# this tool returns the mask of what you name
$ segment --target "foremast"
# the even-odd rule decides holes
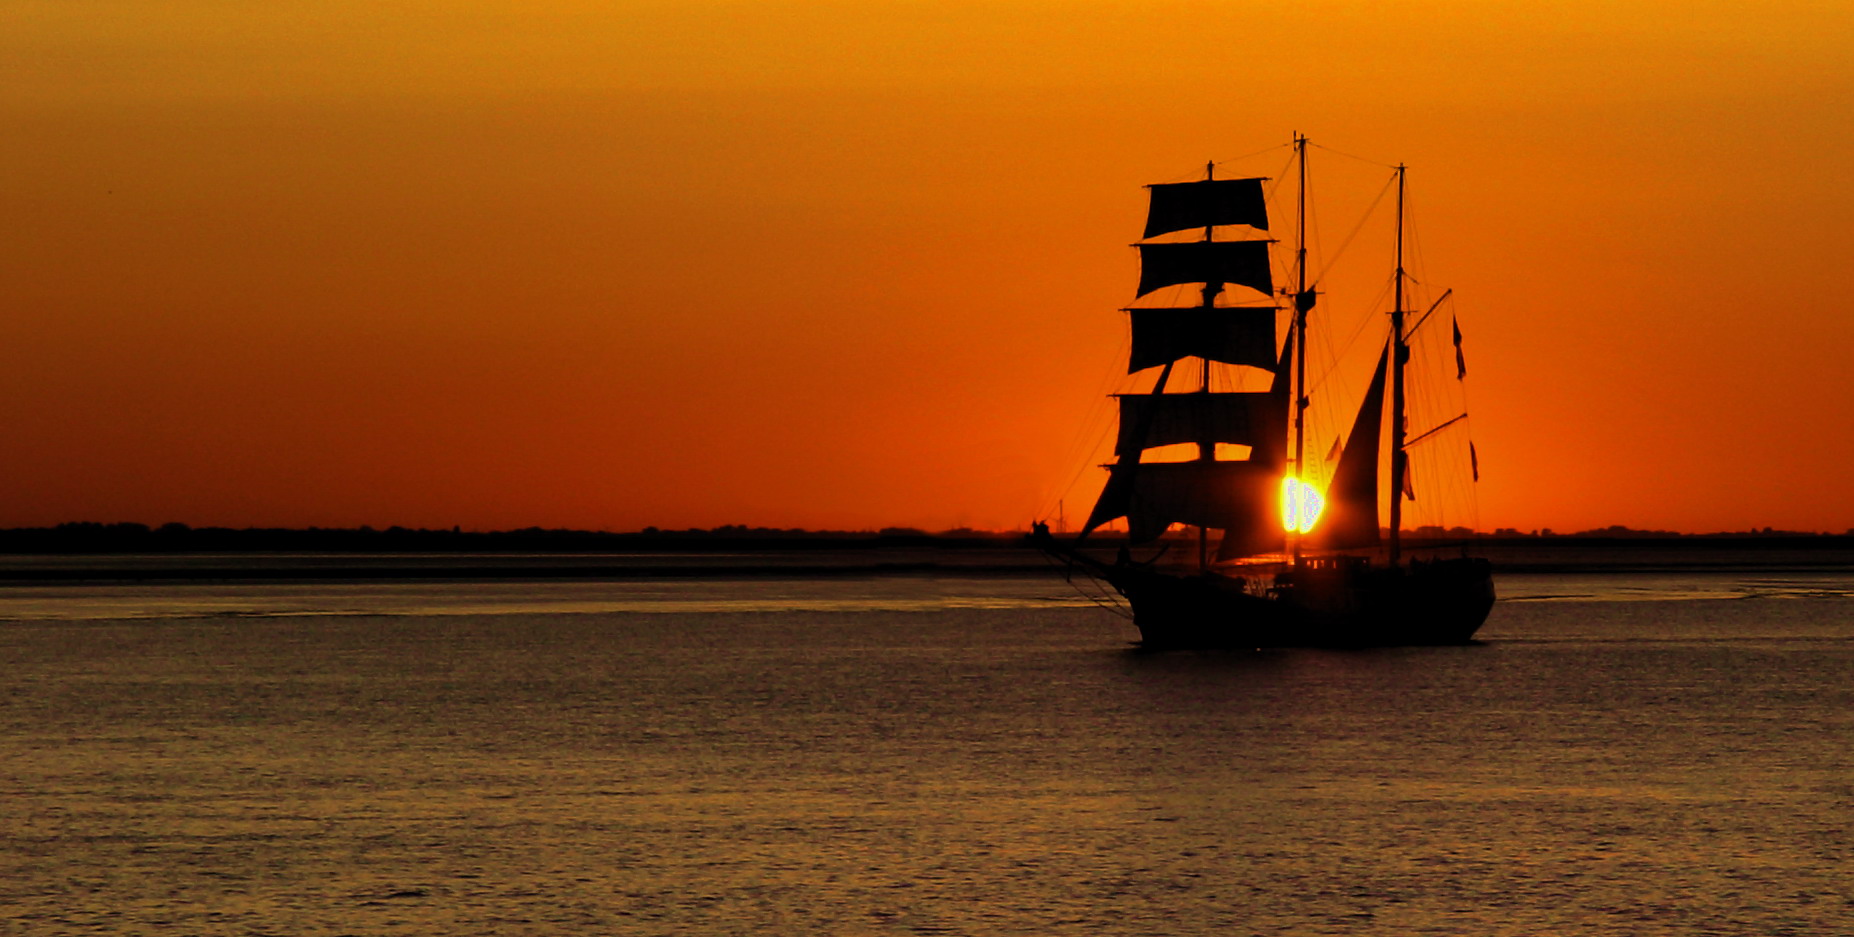
[[[1247,553],[1281,549],[1277,493],[1286,458],[1289,354],[1278,355],[1270,238],[1216,239],[1216,227],[1241,225],[1266,233],[1268,221],[1261,178],[1217,179],[1211,163],[1202,181],[1150,185],[1151,204],[1140,244],[1141,273],[1137,297],[1173,285],[1202,284],[1198,304],[1182,307],[1128,307],[1132,337],[1128,373],[1160,366],[1160,373],[1149,394],[1119,394],[1120,425],[1108,482],[1081,535],[1114,518],[1127,517],[1130,541],[1153,541],[1173,523],[1199,527],[1199,564],[1208,564],[1208,528],[1225,531],[1219,555],[1241,544]],[[1268,391],[1218,392],[1210,388],[1212,362],[1263,369],[1273,375]],[[1190,462],[1141,462],[1144,450],[1182,443],[1195,443],[1198,457]],[[1196,392],[1166,393],[1176,363],[1195,358],[1200,366]],[[1256,291],[1267,305],[1217,306],[1217,300],[1231,285]],[[1249,459],[1225,461],[1216,458],[1221,442],[1250,447]],[[1152,240],[1194,228],[1204,230],[1200,240]],[[1273,530],[1273,547],[1264,544]]]
[[[1206,310],[1215,310],[1215,298],[1225,288],[1221,282],[1207,282],[1202,286],[1200,308]],[[1198,525],[1198,566],[1200,570],[1208,568],[1208,526]],[[1197,441],[1198,462],[1215,462],[1215,440],[1207,433],[1205,437]],[[1207,394],[1211,393],[1210,380],[1210,359],[1200,357],[1200,393]],[[1215,162],[1207,162],[1205,168],[1205,182],[1215,182]],[[1203,230],[1203,242],[1214,241],[1214,225],[1207,224]],[[1215,315],[1209,311],[1204,315]],[[1162,386],[1156,390],[1163,392]]]

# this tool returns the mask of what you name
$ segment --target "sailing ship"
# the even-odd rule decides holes
[[[1119,394],[1115,457],[1101,494],[1078,537],[1059,540],[1038,522],[1032,537],[1046,552],[1106,583],[1123,596],[1146,647],[1248,647],[1441,645],[1469,642],[1495,601],[1490,564],[1468,554],[1417,556],[1402,536],[1404,500],[1414,498],[1407,454],[1412,445],[1465,418],[1465,414],[1412,437],[1406,428],[1410,336],[1429,318],[1406,308],[1404,165],[1395,166],[1396,236],[1389,332],[1323,492],[1308,469],[1308,317],[1318,298],[1307,267],[1307,138],[1296,133],[1292,145],[1297,187],[1292,289],[1275,287],[1266,177],[1217,179],[1210,163],[1202,180],[1151,185],[1148,220],[1139,244],[1141,297],[1165,287],[1200,285],[1196,305],[1127,308],[1132,336],[1128,374],[1160,368],[1151,392]],[[1186,566],[1135,559],[1131,550],[1158,542],[1175,524],[1196,528],[1197,562]],[[1212,391],[1211,363],[1262,372],[1266,390]],[[1092,531],[1124,518],[1127,542],[1110,562],[1086,551]],[[1194,461],[1141,461],[1149,449],[1196,444]],[[1242,225],[1265,236],[1217,239],[1216,229]],[[1175,371],[1188,375],[1196,362],[1196,389],[1171,391]],[[1249,448],[1245,459],[1219,459],[1218,445]],[[1248,301],[1218,305],[1231,286],[1247,291]],[[1201,240],[1153,239],[1202,228]],[[1380,529],[1380,495],[1388,497],[1388,525]],[[1286,337],[1277,337],[1277,312],[1287,312]],[[1212,530],[1222,533],[1213,557],[1209,543]]]

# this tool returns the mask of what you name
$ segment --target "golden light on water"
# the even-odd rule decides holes
[[[1323,495],[1311,485],[1292,476],[1285,476],[1281,488],[1282,521],[1286,531],[1304,533],[1311,531],[1321,515],[1324,505]]]

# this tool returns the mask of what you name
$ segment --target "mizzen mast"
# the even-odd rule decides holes
[[[1405,165],[1401,163],[1396,167],[1397,189],[1394,286],[1394,302],[1391,317],[1392,348],[1390,369],[1392,406],[1391,415],[1391,464],[1388,555],[1391,566],[1399,562],[1402,503],[1408,484],[1407,477],[1404,367],[1410,357],[1404,327],[1404,241]]]

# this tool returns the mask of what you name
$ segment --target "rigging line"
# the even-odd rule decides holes
[[[1344,342],[1339,345],[1335,355],[1335,359],[1349,349],[1368,325],[1374,320],[1374,316],[1368,314],[1359,318],[1351,333],[1347,337]],[[1391,287],[1388,281],[1380,292],[1373,300],[1370,308],[1375,309],[1382,305],[1386,294],[1390,292]],[[1328,372],[1310,386],[1309,392],[1320,390],[1324,383],[1335,374],[1335,369],[1329,369]]]
[[[1083,467],[1075,469],[1068,477],[1045,501],[1052,501],[1064,497],[1066,493],[1079,479],[1094,452],[1099,449],[1107,434],[1106,427],[1111,424],[1106,405],[1098,400],[1083,416],[1070,443],[1064,450],[1067,455],[1063,464],[1082,463]]]
[[[1272,152],[1286,148],[1292,147],[1292,143],[1277,143],[1272,147],[1265,147],[1244,156],[1236,156],[1227,160],[1213,160],[1213,165],[1224,165],[1224,163],[1239,163],[1243,160],[1252,160],[1265,152]]]
[[[1072,586],[1079,595],[1100,607],[1108,607],[1104,600],[1115,601],[1098,580],[1084,567],[1074,561],[1065,558],[1063,563],[1066,581]],[[1045,558],[1053,564],[1056,559],[1046,554]],[[1082,582],[1077,582],[1076,575],[1078,570]]]
[[[1406,329],[1406,337],[1414,335],[1427,320],[1452,294],[1452,286],[1442,294],[1417,321],[1414,325]]]
[[[1198,168],[1190,172],[1169,177],[1157,183],[1147,184],[1143,187],[1149,188],[1153,185],[1161,185],[1185,182],[1194,182],[1203,181],[1202,163]]]
[[[1467,519],[1471,525],[1478,522],[1478,511],[1468,479],[1467,453],[1454,445],[1410,447],[1406,444],[1421,496],[1406,517],[1420,519],[1420,525],[1448,527]],[[1410,368],[1413,408],[1410,414],[1413,421],[1428,423],[1444,399],[1453,399],[1466,409],[1456,381],[1450,376],[1449,343],[1444,334],[1428,333],[1410,345],[1421,364]],[[1465,412],[1411,439],[1410,443],[1435,441],[1435,436],[1449,426],[1466,419]]]
[[[1405,213],[1405,226],[1410,258],[1412,262],[1409,266],[1423,270],[1426,276],[1427,268],[1420,238],[1420,227],[1417,221],[1417,200],[1413,198],[1406,198]]]
[[[1049,501],[1065,499],[1081,483],[1083,476],[1093,468],[1093,456],[1106,446],[1108,439],[1114,435],[1114,424],[1108,404],[1102,403],[1091,409],[1086,421],[1098,427],[1092,434],[1092,440],[1085,444],[1085,450],[1080,446],[1072,447],[1070,451],[1076,453],[1072,461],[1077,464],[1064,483],[1045,501],[1043,515],[1049,515]]]
[[[1265,197],[1267,204],[1275,204],[1277,191],[1286,178],[1289,169],[1293,164],[1294,156],[1291,151],[1286,161],[1270,180],[1271,184],[1266,188]],[[1271,270],[1278,267],[1282,273],[1284,283],[1292,271],[1292,261],[1287,258],[1287,251],[1269,250]],[[1272,236],[1273,229],[1267,229]]]
[[[1096,606],[1115,613],[1121,617],[1131,618],[1130,613],[1122,609],[1118,600],[1108,596],[1103,589],[1101,593],[1108,601],[1089,593],[1075,579],[1073,573],[1076,564],[1065,562],[1060,565],[1065,575],[1065,580],[1080,596]],[[1045,553],[1044,560],[1053,568],[1058,566],[1058,561]],[[1091,583],[1096,583],[1092,576],[1083,570],[1081,575]]]
[[[1259,157],[1275,150],[1292,146],[1290,144],[1278,144],[1261,150],[1224,160],[1210,160],[1212,166],[1218,167]],[[1165,184],[1175,182],[1188,182],[1203,181],[1201,163],[1189,172],[1171,177],[1159,184]]]
[[[1309,141],[1308,145],[1354,160],[1392,170],[1397,169],[1395,165],[1384,163],[1350,154],[1321,144],[1314,144]]]
[[[1304,246],[1308,248],[1307,256],[1299,260],[1303,268],[1299,271],[1301,283],[1309,290],[1316,290],[1318,277],[1307,275],[1311,272],[1304,268],[1310,259],[1318,258],[1323,266],[1331,262],[1327,260],[1323,230],[1320,221],[1320,207],[1322,200],[1315,197],[1316,177],[1309,166],[1304,179],[1305,186],[1302,201],[1306,209],[1305,213],[1307,230],[1302,240]]]
[[[1320,440],[1321,446],[1315,452],[1330,452],[1329,440],[1336,440],[1344,436],[1348,424],[1342,412],[1345,408],[1338,402],[1352,399],[1351,390],[1337,366],[1338,356],[1334,350],[1329,329],[1320,329],[1314,333],[1323,356],[1318,386],[1323,392],[1309,391],[1313,405],[1314,438]],[[1323,457],[1300,467],[1304,479],[1310,467],[1323,486],[1329,484],[1336,465]],[[1336,385],[1334,392],[1328,393],[1323,391],[1329,384]]]
[[[1324,258],[1325,262],[1310,286],[1318,284],[1350,246],[1353,241],[1373,215],[1397,179],[1394,174],[1388,178],[1371,203],[1361,215],[1357,223],[1332,256]]]
[[[1120,370],[1120,362],[1126,360],[1131,340],[1123,331],[1117,350],[1106,360],[1104,372],[1094,385],[1093,403],[1080,418],[1065,453],[1063,463],[1077,466],[1064,482],[1045,499],[1040,516],[1048,516],[1052,501],[1062,500],[1075,488],[1092,463],[1090,456],[1099,451],[1113,430],[1109,391],[1127,377]]]
[[[1364,331],[1380,320],[1374,311],[1384,306],[1394,286],[1388,279],[1366,307],[1366,312],[1355,320],[1353,328],[1335,352],[1329,334],[1324,331],[1320,332],[1322,344],[1328,355],[1328,368],[1309,390],[1336,438],[1343,439],[1351,427],[1352,408],[1343,402],[1357,399],[1350,391],[1344,376],[1336,363],[1359,339]],[[1378,341],[1380,348],[1390,340],[1387,334]],[[1331,393],[1325,392],[1330,384],[1337,389]]]
[[[1266,187],[1266,197],[1271,204],[1276,192],[1287,177],[1288,168],[1292,166],[1294,157],[1291,153],[1276,173],[1268,179],[1270,184]]]
[[[1073,493],[1076,487],[1081,481],[1084,474],[1094,467],[1091,459],[1083,456],[1081,463],[1057,491],[1051,501],[1058,501],[1065,500],[1067,495]],[[1046,520],[1053,513],[1050,509],[1051,505],[1046,501],[1039,517]],[[1096,450],[1103,445],[1109,433],[1104,430],[1099,436],[1095,446]]]
[[[1323,486],[1328,480],[1325,460],[1311,461],[1305,452],[1309,429],[1313,438],[1322,438],[1322,428],[1332,424],[1329,398],[1324,394],[1316,394],[1307,384],[1306,362],[1314,352],[1314,335],[1325,355],[1316,385],[1323,386],[1336,370],[1327,328],[1311,329],[1315,311],[1310,308],[1303,314],[1299,312],[1300,295],[1296,295],[1295,301],[1287,306],[1289,327],[1300,322],[1300,369],[1295,394],[1311,406],[1297,411],[1294,473],[1304,480],[1314,476]],[[1325,257],[1319,208],[1321,200],[1313,196],[1318,180],[1303,146],[1299,148],[1299,184],[1300,228],[1297,232],[1298,250],[1293,267],[1297,291],[1312,291],[1315,285],[1307,268],[1310,259]],[[1309,473],[1310,461],[1316,469]]]
[[[1449,427],[1466,419],[1467,415],[1465,412],[1407,440],[1404,445],[1406,450],[1413,445],[1424,440]]]

